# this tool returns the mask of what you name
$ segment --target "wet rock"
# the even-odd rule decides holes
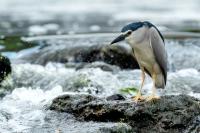
[[[114,46],[107,48],[109,47],[105,48],[105,47],[101,50],[103,50],[103,61],[105,61],[107,63],[114,65],[120,66],[120,68],[126,69],[128,68],[135,69],[139,68],[139,66],[136,60],[133,58],[132,51],[130,48],[131,47],[126,47],[123,45],[116,45],[118,46]]]
[[[115,36],[114,35],[107,36],[107,34],[97,35],[93,34],[88,36],[87,35],[81,36],[76,35],[60,37],[59,35],[54,38],[45,38],[48,40],[44,41],[39,39],[35,41],[29,41],[35,44],[41,45],[40,50],[34,52],[30,51],[29,55],[24,55],[20,53],[19,54],[22,61],[45,65],[49,62],[73,63],[89,63],[98,61],[102,61],[109,64],[118,66],[124,69],[129,69],[138,68],[138,64],[134,59],[131,54],[131,48],[127,45],[123,44],[123,42],[119,44],[115,44],[111,46],[109,44]],[[200,49],[199,45],[200,43],[200,39],[196,38],[197,39],[192,38],[190,39],[166,39],[165,42],[168,55],[168,65],[169,71],[174,71],[183,69],[187,68],[191,68],[191,66],[199,71],[200,69],[200,65],[199,61],[200,57],[199,55]],[[171,33],[166,36],[172,35]],[[182,34],[177,34],[180,35]]]
[[[57,39],[49,41],[39,41],[38,42],[41,46],[40,50],[35,52],[29,53],[29,55],[25,55],[21,54],[20,60],[23,60],[27,62],[45,65],[49,62],[74,63],[89,63],[98,61],[102,61],[109,64],[114,65],[116,65],[123,69],[131,68],[131,69],[135,68],[139,68],[138,64],[137,63],[132,56],[132,51],[128,48],[123,45],[118,45],[108,46],[108,44],[105,44],[105,40],[110,40],[113,38],[104,38],[104,36],[95,39],[100,39],[98,40],[93,40],[90,38],[80,38],[72,39],[74,38],[66,39]]]
[[[67,94],[58,97],[54,99],[49,109],[64,112],[72,113],[76,118],[80,120],[102,122],[123,122],[129,124],[132,128],[132,132],[139,132],[146,133],[153,132],[158,133],[156,132],[176,133],[189,131],[191,129],[195,132],[198,130],[200,122],[196,119],[200,114],[200,107],[199,103],[200,101],[192,97],[184,95],[170,96],[162,96],[161,99],[148,102],[143,102],[135,103],[131,101],[125,100],[127,101],[119,100],[113,101],[109,101],[105,99],[99,98],[89,95],[71,95]]]
[[[103,53],[101,52],[102,46],[100,45],[93,45],[95,46],[91,46],[87,48],[88,49],[83,48],[79,51],[74,53],[74,61],[77,62],[90,62],[99,61],[103,59]]]
[[[91,121],[87,122],[81,121],[77,121],[71,114],[65,113],[60,113],[53,111],[51,111],[47,110],[47,111],[45,114],[44,124],[35,127],[31,127],[31,130],[28,130],[32,133],[55,133],[55,130],[59,130],[58,129],[62,132],[60,133],[130,133],[128,132],[133,133],[131,132],[130,132],[132,128],[128,124],[124,123],[105,122],[101,122],[99,123]],[[45,128],[44,126],[45,124]],[[56,124],[57,123],[59,124]]]
[[[54,109],[54,106],[56,110],[59,109],[57,110],[62,111],[66,110],[66,112],[73,113],[74,109],[75,111],[76,106],[80,106],[79,105],[81,106],[88,103],[93,101],[94,100],[99,99],[90,95],[62,95],[64,96],[60,96],[57,101],[56,98],[53,103],[56,103],[55,102],[55,101],[59,102],[53,105],[54,104],[52,104],[50,108],[50,109]],[[77,104],[72,104],[72,103],[76,103]],[[66,106],[63,106],[64,105]]]
[[[125,97],[123,95],[119,94],[116,94],[109,96],[105,99],[109,101],[120,100],[125,100]]]
[[[8,75],[9,74],[11,73],[11,65],[10,60],[6,57],[0,55],[0,84]]]
[[[77,62],[90,62],[99,61],[103,61],[110,64],[119,66],[119,67],[123,69],[132,68],[139,68],[138,64],[133,57],[131,53],[130,49],[128,49],[122,45],[115,46],[111,47],[100,45],[95,45],[93,46],[78,53],[77,53],[74,55],[76,63]]]

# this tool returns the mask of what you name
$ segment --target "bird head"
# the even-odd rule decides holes
[[[145,31],[148,26],[144,26],[150,23],[146,22],[135,22],[130,24],[129,24],[123,27],[121,31],[121,34],[110,43],[111,44],[112,44],[125,40],[130,44],[131,43],[133,43],[141,41],[143,39],[144,39],[146,31],[145,33]]]

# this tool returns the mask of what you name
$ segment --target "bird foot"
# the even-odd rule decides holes
[[[137,102],[135,103],[142,101],[146,100],[145,99],[145,97],[140,95],[136,95],[136,96],[132,98],[134,102]]]
[[[160,97],[159,96],[151,95],[152,96],[148,96],[146,99],[146,101],[150,101],[158,99],[160,99]]]

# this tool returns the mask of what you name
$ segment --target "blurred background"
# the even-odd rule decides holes
[[[79,33],[102,32],[116,32],[120,31],[121,27],[128,23],[135,21],[139,21],[146,20],[150,21],[158,26],[160,30],[168,30],[187,31],[200,32],[200,0],[175,0],[171,1],[167,0],[150,0],[152,1],[144,0],[125,0],[79,0],[58,0],[60,1],[52,0],[0,0],[0,35],[23,35],[28,36],[50,34],[66,34]]]
[[[107,46],[119,33],[124,25],[137,21],[149,21],[156,25],[164,36],[165,40],[165,44],[168,54],[168,65],[169,69],[166,89],[157,91],[159,95],[171,95],[186,94],[200,99],[200,33],[200,0],[0,0],[0,54],[10,59],[11,64],[1,56],[0,61],[0,81],[4,79],[0,86],[0,133],[54,133],[58,128],[65,133],[92,133],[101,131],[102,128],[108,129],[117,128],[118,123],[105,123],[78,121],[70,114],[57,112],[48,110],[47,106],[51,103],[52,99],[64,93],[76,95],[79,94],[91,94],[100,97],[104,97],[119,93],[129,97],[134,95],[141,82],[141,71],[137,69],[138,67],[132,56],[132,50],[123,42],[112,46]],[[148,76],[142,93],[147,94],[151,92],[152,80]],[[2,68],[6,68],[9,66],[13,69],[7,78],[1,78],[5,73]],[[133,92],[131,94],[123,94],[121,89],[132,88]]]

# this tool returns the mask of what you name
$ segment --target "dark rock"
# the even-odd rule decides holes
[[[8,94],[11,89],[10,88],[5,86],[6,82],[2,82],[7,80],[5,80],[6,78],[7,76],[8,78],[9,73],[10,75],[12,70],[11,68],[11,64],[9,59],[8,58],[1,55],[0,56],[0,98],[4,97],[7,93]]]
[[[116,65],[123,69],[134,69],[139,68],[139,67],[132,55],[132,51],[128,48],[122,45],[122,46],[118,45],[114,45],[109,47],[108,44],[104,44],[101,42],[105,42],[105,38],[101,37],[100,36],[101,43],[100,43],[96,40],[90,40],[87,38],[81,39],[74,39],[76,40],[71,39],[65,40],[66,39],[61,40],[47,41],[37,41],[39,42],[37,43],[41,45],[40,51],[37,51],[21,57],[20,60],[27,62],[45,65],[49,62],[57,62],[66,63],[70,62],[79,63],[85,62],[83,63],[89,63],[93,62],[100,61],[113,65]]]
[[[8,58],[1,55],[0,56],[0,84],[8,75],[9,74],[11,73],[11,64],[9,59]]]
[[[103,61],[109,64],[116,65],[123,69],[131,68],[134,69],[139,68],[138,64],[133,57],[130,51],[125,48],[126,47],[120,46],[115,46],[111,47],[100,45],[95,45],[93,46],[92,46],[87,49],[82,50],[81,52],[77,53],[74,55],[76,63],[77,62],[90,62],[99,61]]]
[[[89,49],[84,49],[80,52],[79,52],[74,55],[75,59],[75,62],[90,62],[99,61],[103,61],[109,64],[116,65],[123,69],[131,68],[134,69],[139,68],[138,64],[135,60],[132,55],[125,47],[121,46],[115,46],[111,47],[100,45],[95,45],[88,48]]]
[[[80,120],[102,122],[123,122],[129,124],[132,128],[132,132],[151,133],[163,132],[170,133],[177,133],[189,131],[191,128],[195,133],[200,127],[200,121],[197,121],[197,116],[200,116],[200,101],[192,97],[184,95],[172,96],[163,96],[158,100],[147,102],[143,102],[135,103],[131,101],[118,101],[120,100],[113,101],[109,101],[105,99],[98,98],[90,95],[64,95],[58,97],[54,99],[49,109],[64,112],[68,112],[73,114]]]
[[[54,109],[59,111],[63,111],[65,110],[66,112],[73,113],[74,110],[75,112],[75,108],[79,106],[81,106],[93,101],[97,100],[97,98],[90,95],[62,95],[64,96],[59,96],[58,99],[54,99],[53,103],[57,102],[56,103],[58,104],[52,104],[52,107],[51,105],[50,109]],[[72,104],[73,103],[75,104]]]
[[[125,100],[125,97],[123,95],[119,94],[116,94],[112,95],[106,98],[106,100],[110,101],[119,100]]]
[[[103,56],[103,55],[101,51],[102,47],[101,45],[93,45],[95,46],[91,46],[86,49],[83,48],[83,49],[75,53],[74,54],[74,61],[77,62],[91,62],[98,61],[102,60]]]
[[[127,48],[122,45],[123,46],[119,45],[118,46],[106,47],[105,47],[102,49],[103,53],[103,61],[110,64],[119,66],[120,68],[125,69],[138,69],[139,67],[139,66],[136,60],[133,58],[132,51],[129,51],[131,50]]]

